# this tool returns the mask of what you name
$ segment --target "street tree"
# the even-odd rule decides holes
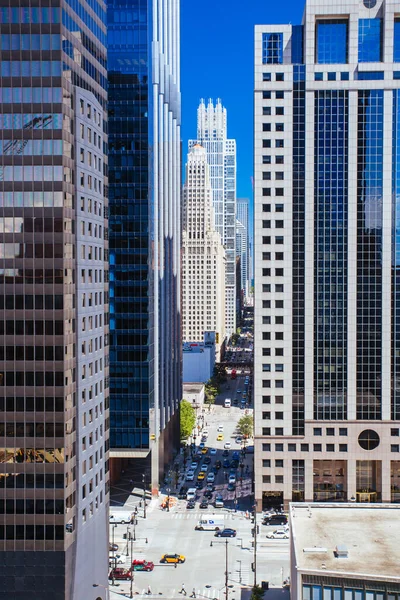
[[[262,588],[257,584],[254,587],[253,585],[252,592],[250,598],[250,600],[263,600],[264,596],[264,592]]]
[[[193,407],[187,400],[183,399],[180,404],[180,436],[181,440],[185,440],[190,436],[195,425],[196,420],[195,411]]]
[[[253,416],[251,415],[245,415],[239,419],[237,426],[237,428],[241,435],[242,435],[246,438],[249,438],[253,436]]]

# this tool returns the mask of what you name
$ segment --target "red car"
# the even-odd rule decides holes
[[[150,561],[142,560],[133,560],[132,563],[132,567],[131,567],[133,571],[152,571],[154,568],[154,563]]]
[[[116,580],[131,580],[132,574],[131,570],[129,570],[121,568],[115,568],[111,570],[109,574],[109,578],[110,580],[114,578]]]

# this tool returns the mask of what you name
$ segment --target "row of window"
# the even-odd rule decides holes
[[[70,180],[70,170],[65,167],[59,166],[41,166],[0,166],[0,181],[9,182],[36,182],[40,183],[47,182],[60,182],[64,181],[64,171],[67,176],[66,179]]]
[[[272,158],[274,158],[270,155],[263,155],[262,158],[262,164],[272,164]],[[282,155],[275,155],[275,164],[284,164],[284,156]]]
[[[27,207],[55,207],[74,208],[74,199],[72,195],[66,192],[56,191],[46,192],[40,191],[36,192],[32,191],[21,192],[4,192],[0,191],[0,207],[10,208]],[[2,221],[2,218],[0,218],[0,225]]]
[[[91,127],[86,127],[86,129],[84,123],[80,123],[80,137],[82,140],[86,140],[88,143],[92,144],[99,149],[101,149],[101,136],[95,131],[93,131]]]
[[[73,308],[71,298],[72,300],[72,295],[66,295],[65,296],[59,294],[53,295],[17,295],[0,295],[0,310],[7,309],[14,310],[34,310],[32,309],[41,310],[62,310],[64,307],[64,298],[66,299],[65,308]]]
[[[316,444],[300,443],[300,452],[309,452],[311,450],[315,452],[323,452],[323,444]],[[338,450],[340,452],[347,452],[348,448],[348,444],[325,444],[325,451],[330,452],[334,452]],[[274,443],[274,452],[284,452],[284,443]],[[293,443],[288,443],[286,449],[290,452],[297,452],[297,444]],[[272,443],[262,443],[262,450],[266,452],[271,452]],[[390,451],[395,453],[400,451],[400,444],[391,444]],[[271,428],[262,428],[262,435],[271,436]],[[274,435],[283,435],[283,429],[284,428],[278,428],[282,433],[279,433],[277,428]]]
[[[274,147],[279,149],[284,148],[284,140],[282,139],[277,139],[276,138]],[[262,147],[265,148],[270,148],[272,147],[272,143],[271,139],[263,139],[262,142]]]
[[[20,361],[45,361],[64,361],[64,346],[4,346],[0,345],[0,360],[15,361],[13,360]]]
[[[64,437],[64,423],[48,423],[50,422],[43,423],[15,422],[9,421],[6,423],[0,422],[0,437]]]
[[[61,77],[61,61],[38,61],[34,60],[30,61],[4,61],[0,61],[0,77]]]
[[[86,184],[88,189],[97,192],[101,195],[102,193],[102,182],[95,177],[94,177],[90,174],[86,174],[86,178],[84,174],[86,173],[80,172],[80,185],[85,188],[85,179],[86,179]]]

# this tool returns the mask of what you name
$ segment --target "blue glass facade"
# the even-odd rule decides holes
[[[110,448],[149,449],[152,444],[152,485],[157,485],[160,474],[178,440],[178,408],[181,397],[180,295],[179,291],[180,213],[180,126],[179,60],[177,34],[179,30],[177,2],[161,2],[156,5],[164,16],[153,17],[153,5],[144,0],[110,0],[108,7],[109,134],[110,236]],[[152,57],[152,47],[160,48],[158,57]]]
[[[348,91],[322,91],[315,93],[315,192],[314,257],[316,290],[314,304],[315,315],[314,368],[314,418],[319,419],[345,419],[347,414],[347,283],[348,221]]]
[[[393,180],[392,187],[393,209],[392,240],[392,321],[393,325],[392,346],[392,368],[393,378],[392,385],[391,418],[396,420],[400,420],[400,112],[400,90],[393,90]]]
[[[318,20],[316,26],[316,63],[321,64],[339,64],[348,62],[348,21],[343,19],[341,20]]]
[[[149,417],[150,401],[149,369],[153,359],[153,308],[149,291],[148,257],[149,253],[149,166],[148,162],[149,142],[149,106],[148,51],[148,25],[147,2],[121,2],[116,0],[108,3],[108,61],[109,83],[109,216],[110,238],[110,389],[111,403],[110,410],[110,447],[141,448],[149,446]]]
[[[263,64],[283,64],[283,33],[269,33],[267,34],[263,34],[262,43],[263,44],[262,51],[262,56]]]
[[[304,60],[303,61],[304,33],[304,28],[301,24],[300,26],[292,26],[291,49],[291,54],[292,64],[295,65],[303,64]]]
[[[378,62],[382,60],[382,19],[359,19],[358,46],[358,62]]]
[[[394,56],[393,58],[394,62],[400,62],[400,19],[395,19],[394,24]]]
[[[382,334],[382,212],[383,190],[383,94],[382,90],[368,91],[358,92],[358,160],[357,183],[357,418],[374,420],[381,419],[381,408]]]

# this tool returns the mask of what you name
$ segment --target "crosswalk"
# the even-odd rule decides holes
[[[172,512],[172,510],[169,514],[169,519],[182,520],[199,520],[204,517],[205,514],[210,514],[205,511],[201,512],[194,511],[180,512]],[[218,516],[224,516],[225,521],[235,520],[239,520],[238,516],[231,513],[218,513]]]

